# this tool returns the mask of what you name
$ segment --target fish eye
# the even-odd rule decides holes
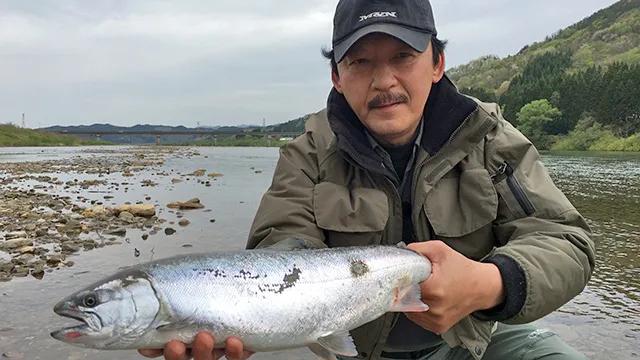
[[[98,302],[95,294],[89,294],[85,296],[84,296],[82,300],[82,304],[86,307],[92,307],[96,306]]]

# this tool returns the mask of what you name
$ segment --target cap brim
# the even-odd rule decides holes
[[[337,63],[341,62],[348,51],[356,42],[365,36],[372,33],[383,33],[394,37],[404,42],[417,51],[424,52],[427,48],[432,35],[430,33],[422,32],[410,29],[397,24],[387,23],[377,23],[361,28],[334,46],[334,58]]]

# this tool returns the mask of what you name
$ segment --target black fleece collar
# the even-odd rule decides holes
[[[452,136],[456,130],[478,106],[473,100],[459,93],[449,78],[445,75],[442,80],[432,86],[425,110],[423,125],[423,133],[421,146],[431,155],[436,154]],[[327,103],[327,115],[331,129],[336,135],[338,148],[347,153],[362,166],[374,170],[379,169],[381,165],[381,160],[373,150],[367,139],[366,130],[346,101],[345,97],[334,88],[329,95]]]

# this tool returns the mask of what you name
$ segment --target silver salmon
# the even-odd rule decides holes
[[[54,313],[81,321],[82,325],[60,329],[51,333],[54,338],[75,345],[99,349],[161,348],[173,338],[189,345],[199,330],[211,331],[217,341],[216,347],[223,347],[225,339],[231,336],[240,338],[249,352],[272,351],[307,346],[322,359],[335,359],[335,355],[358,356],[348,331],[375,319],[387,312],[421,312],[429,309],[421,300],[419,284],[430,276],[432,266],[426,257],[405,248],[389,246],[374,246],[325,249],[285,250],[247,250],[178,256],[130,267],[71,295],[55,305]]]

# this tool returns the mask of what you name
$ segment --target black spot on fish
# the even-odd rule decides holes
[[[234,275],[234,278],[243,279],[243,280],[252,279],[256,279],[260,278],[260,275],[254,275],[249,271],[244,270],[240,270],[238,275]]]
[[[291,273],[290,274],[286,274],[283,279],[284,284],[287,284],[293,286],[300,278],[301,270],[294,265],[294,266]]]
[[[350,271],[353,277],[355,278],[360,277],[364,275],[369,272],[369,270],[368,266],[364,261],[360,260],[355,260],[355,259],[350,261]]]
[[[206,269],[197,268],[193,268],[192,270],[201,276],[212,276],[216,278],[220,277],[221,278],[225,278],[227,277],[226,273],[222,270],[218,269],[204,268]]]
[[[300,278],[301,270],[294,265],[290,273],[285,274],[282,283],[270,284],[262,284],[257,287],[262,292],[271,292],[279,294],[283,293],[287,289],[293,287],[298,282]]]

